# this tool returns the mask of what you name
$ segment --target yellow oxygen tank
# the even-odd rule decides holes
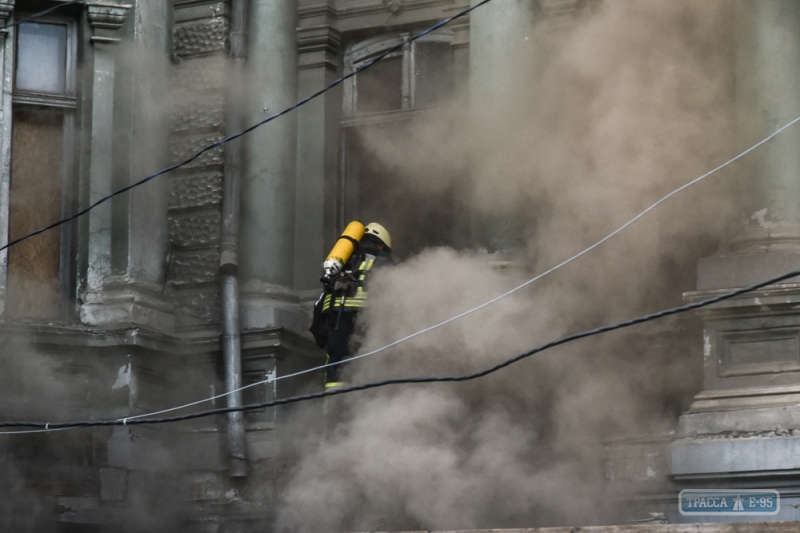
[[[365,233],[365,226],[361,223],[357,221],[351,221],[336,242],[326,259],[323,263],[324,279],[329,279],[339,273],[350,257],[355,249],[355,241],[360,241]]]

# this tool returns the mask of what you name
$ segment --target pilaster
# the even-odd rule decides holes
[[[10,173],[12,124],[11,117],[12,109],[13,59],[14,55],[13,36],[13,28],[0,31],[0,167],[0,245],[4,245],[8,242],[10,185]],[[8,254],[5,250],[0,253],[0,315],[5,312],[5,297],[7,281]],[[6,26],[14,10],[14,0],[0,0],[0,26]]]
[[[297,110],[297,176],[296,180],[294,286],[299,290],[318,290],[320,266],[326,252],[325,248],[333,241],[336,228],[335,213],[336,185],[338,170],[336,163],[339,143],[337,120],[341,112],[341,89],[335,88]],[[313,94],[342,75],[342,63],[341,34],[332,26],[328,16],[320,21],[318,16],[313,25],[306,26],[309,22],[303,21],[297,31],[298,61],[298,98]]]
[[[96,2],[87,4],[88,17],[92,32],[91,43],[99,43],[114,44],[120,42],[119,31],[125,22],[128,12],[133,7],[129,4],[116,3],[108,2]]]
[[[81,296],[80,319],[85,324],[92,325],[135,324],[146,325],[161,329],[170,329],[175,322],[169,307],[159,298],[164,286],[156,283],[158,279],[144,279],[131,273],[126,267],[135,256],[146,257],[149,250],[158,249],[157,242],[137,243],[139,251],[129,253],[126,244],[130,243],[129,231],[132,225],[125,215],[130,215],[129,203],[138,195],[131,191],[125,198],[103,203],[89,213],[88,258],[85,290]],[[137,142],[147,143],[146,139],[132,139],[124,133],[123,124],[129,124],[134,104],[128,97],[137,89],[128,86],[138,81],[124,69],[120,69],[117,63],[117,46],[123,39],[122,29],[132,5],[118,3],[96,3],[87,5],[88,18],[92,32],[91,38],[93,59],[91,104],[89,182],[90,202],[94,203],[108,195],[116,189],[144,176],[131,176],[128,163],[130,158],[126,151]],[[115,273],[115,258],[122,252],[127,258]],[[140,216],[154,219],[154,215],[141,210]],[[150,231],[150,239],[154,239],[154,233]]]
[[[111,193],[113,168],[112,149],[114,105],[115,59],[114,47],[120,40],[117,34],[130,7],[107,4],[95,4],[87,6],[92,35],[93,70],[92,77],[90,158],[89,179],[90,203],[95,203]],[[89,255],[87,269],[87,291],[100,291],[106,278],[111,272],[111,202],[105,202],[89,213]]]

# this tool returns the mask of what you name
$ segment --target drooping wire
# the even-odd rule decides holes
[[[0,248],[0,252],[27,239],[76,219],[115,197],[142,185],[160,176],[171,172],[191,163],[205,153],[237,139],[278,118],[289,113],[311,101],[380,61],[405,46],[435,31],[483,6],[493,0],[482,0],[481,2],[437,23],[425,30],[407,39],[388,49],[372,60],[367,62],[348,74],[335,80],[325,87],[315,93],[300,100],[293,105],[258,122],[239,132],[226,137],[201,149],[183,161],[164,168],[132,184],[122,188],[98,200],[87,207],[70,216],[11,241]]]
[[[41,17],[64,7],[75,4],[80,4],[84,3],[83,0],[69,0],[69,1],[62,3],[56,5],[37,13],[33,14],[0,27],[0,32],[7,29],[30,21]]]
[[[153,412],[145,413],[129,417],[129,420],[168,413],[212,401],[249,388],[322,370],[326,368],[375,355],[409,340],[444,326],[495,303],[519,291],[525,287],[543,278],[591,251],[623,231],[651,211],[670,198],[728,166],[764,144],[800,121],[799,116],[760,141],[704,174],[688,182],[669,193],[658,200],[612,232],[590,246],[543,272],[502,294],[494,298],[436,324],[408,335],[371,351],[338,361],[302,370],[297,372],[252,383],[230,391],[189,403]]]
[[[796,270],[750,286],[733,290],[704,300],[655,312],[624,321],[572,334],[536,347],[477,372],[459,375],[429,376],[391,379],[351,386],[344,388],[288,397],[244,406],[219,408],[178,416],[159,418],[136,418],[131,417],[120,419],[73,421],[60,423],[24,421],[12,422],[0,422],[0,427],[27,427],[57,429],[84,427],[133,425],[171,423],[239,411],[247,411],[300,402],[394,385],[469,381],[487,376],[546,350],[581,339],[629,327],[672,315],[708,306],[800,275],[800,270]]]
[[[269,383],[274,380],[285,379],[320,370],[327,367],[374,355],[408,340],[443,326],[488,306],[514,293],[557,270],[599,246],[625,229],[647,213],[674,195],[702,180],[734,162],[770,140],[799,121],[798,117],[751,147],[703,175],[687,183],[658,200],[636,216],[599,241],[555,266],[499,296],[448,319],[369,352],[339,361],[274,378],[253,383],[240,388],[194,402],[159,411],[132,416],[124,420],[128,421],[182,409],[217,399],[248,388]],[[117,191],[68,218],[38,230],[0,247],[1,251],[26,239],[63,224],[80,216],[115,196],[147,182],[154,178],[188,164],[207,151],[217,147],[246,134],[260,126],[291,111],[313,99],[386,57],[391,53],[485,4],[492,0],[485,0],[472,7],[438,23],[430,28],[391,48],[370,62],[366,63],[350,74],[336,80],[328,86],[279,113],[273,115],[239,133],[230,136],[202,149],[185,161],[164,169],[138,182]],[[72,0],[8,25],[12,26],[38,17],[69,4],[82,3],[78,0]]]

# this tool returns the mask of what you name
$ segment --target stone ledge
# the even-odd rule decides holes
[[[173,331],[175,324],[174,306],[163,297],[162,287],[156,284],[124,279],[112,279],[100,290],[87,290],[81,296],[80,319],[83,324],[90,326],[109,326],[127,324],[141,325],[160,331]]]
[[[658,524],[636,525],[617,525],[574,527],[554,527],[510,529],[456,530],[452,531],[398,532],[393,533],[797,533],[800,529],[800,522],[795,521],[769,522],[716,523],[696,524]]]
[[[800,262],[800,253],[778,252],[766,252],[764,253],[748,253],[714,256],[703,258],[698,261],[697,274],[697,290],[729,289],[746,286],[761,282],[795,270]],[[789,280],[790,283],[797,280]]]
[[[722,477],[744,473],[752,473],[756,474],[769,473],[774,476],[784,471],[793,476],[800,468],[800,437],[776,437],[687,438],[676,440],[671,446],[671,465],[672,475],[677,476],[711,474]]]

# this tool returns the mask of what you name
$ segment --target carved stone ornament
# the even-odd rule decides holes
[[[121,40],[115,36],[124,23],[127,15],[132,6],[128,4],[106,3],[98,3],[87,4],[89,21],[92,29],[92,34],[91,41],[97,43],[115,43]]]
[[[0,20],[5,26],[5,21],[9,18],[14,9],[14,0],[0,0]],[[8,30],[0,30],[5,34]]]

